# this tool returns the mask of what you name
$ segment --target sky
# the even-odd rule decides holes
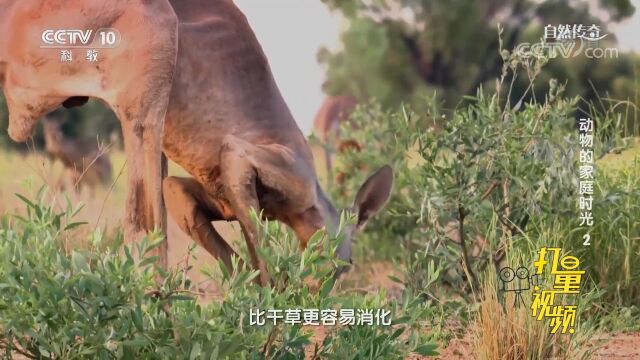
[[[253,29],[269,61],[277,83],[293,115],[302,131],[307,134],[311,131],[314,117],[324,98],[321,88],[324,78],[324,70],[317,62],[316,55],[321,46],[327,46],[334,50],[338,43],[341,20],[338,15],[332,15],[324,4],[319,0],[236,0],[235,2],[244,13]]]
[[[634,6],[636,10],[633,16],[617,24],[613,24],[610,28],[617,36],[619,50],[624,51],[631,51],[640,52],[640,0],[631,0],[631,2]]]
[[[326,6],[319,0],[236,0],[235,2],[245,14],[266,54],[279,87],[295,119],[304,133],[310,133],[314,117],[324,98],[321,88],[324,78],[325,69],[317,63],[316,56],[318,49],[324,45],[334,50],[339,47],[340,26],[345,26],[339,15],[330,13]],[[619,42],[618,46],[620,51],[640,51],[640,0],[631,0],[636,9],[633,17],[610,27],[617,37]]]

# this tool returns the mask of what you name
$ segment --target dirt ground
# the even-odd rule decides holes
[[[612,335],[604,335],[599,338],[607,341],[594,355],[591,359],[598,360],[605,360],[640,359],[640,333],[632,333],[628,334],[623,333]],[[464,360],[474,358],[471,336],[466,336],[465,338],[452,340],[448,347],[440,350],[440,356],[436,357],[438,359]],[[418,360],[420,357],[416,357]]]
[[[389,297],[399,296],[402,290],[400,285],[389,279],[389,275],[400,276],[392,264],[384,262],[373,262],[366,264],[356,265],[339,286],[343,288],[354,288],[373,293],[385,289]],[[640,359],[640,332],[632,333],[604,334],[594,338],[594,342],[606,341],[603,346],[597,351],[592,358],[597,360]],[[451,339],[446,347],[440,344],[439,355],[435,359],[449,360],[463,360],[475,358],[473,348],[473,340],[469,332],[464,337]],[[314,341],[320,344],[326,333],[326,329],[319,327],[314,330]],[[431,357],[414,355],[408,359],[427,359]]]
[[[607,343],[598,351],[594,357],[594,359],[602,360],[609,359],[640,359],[640,332],[633,333],[624,333],[612,335],[606,335],[602,338],[607,340]]]
[[[357,265],[347,276],[339,286],[346,288],[352,287],[373,293],[385,289],[389,297],[398,296],[402,290],[399,284],[390,280],[389,275],[399,276],[392,264],[383,262],[373,262],[368,264]],[[615,360],[622,359],[640,359],[640,332],[633,333],[604,334],[595,338],[594,342],[604,340],[604,344],[594,355],[592,359],[602,360],[609,359]],[[463,360],[475,358],[473,348],[473,341],[470,332],[461,338],[453,338],[446,347],[440,344],[439,355],[434,359],[451,360]],[[326,334],[326,329],[318,327],[314,329],[314,342],[321,343]],[[414,360],[433,358],[416,355],[408,358]]]

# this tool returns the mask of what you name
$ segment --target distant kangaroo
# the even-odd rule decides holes
[[[321,139],[326,141],[330,136],[338,135],[340,123],[347,121],[349,117],[358,104],[357,99],[351,96],[343,95],[338,96],[328,96],[323,103],[318,111],[314,120],[314,133]]]
[[[360,146],[352,140],[348,141],[344,144],[340,140],[340,125],[348,120],[351,114],[355,109],[358,104],[357,99],[351,96],[342,95],[340,96],[330,96],[326,98],[315,117],[313,131],[316,136],[323,142],[327,174],[330,174],[332,170],[332,159],[333,155],[331,150],[337,147],[336,151],[340,152],[353,145],[357,145],[358,151]]]
[[[81,187],[85,185],[93,190],[100,185],[106,186],[111,182],[112,174],[112,169],[110,161],[108,157],[105,153],[101,153],[97,142],[82,141],[75,139],[65,138],[61,128],[64,120],[60,115],[54,112],[48,115],[43,119],[46,150],[53,158],[62,162],[72,181],[76,191],[81,190]]]

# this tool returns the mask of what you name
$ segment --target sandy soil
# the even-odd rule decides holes
[[[612,335],[606,335],[602,338],[609,341],[598,351],[594,357],[594,359],[602,360],[609,359],[640,359],[640,332],[636,332],[634,333],[623,333]]]
[[[640,332],[634,333],[623,333],[611,335],[607,334],[598,338],[598,340],[603,339],[607,341],[594,355],[591,359],[598,360],[617,360],[640,359]],[[472,341],[469,335],[461,339],[455,339],[451,341],[448,347],[440,350],[440,355],[436,359],[442,359],[461,360],[474,358],[472,346]]]
[[[402,290],[400,285],[390,280],[389,275],[399,276],[399,274],[392,264],[384,262],[374,262],[354,267],[341,286],[349,286],[361,289],[373,293],[385,289],[389,297],[399,296]],[[640,332],[632,333],[604,334],[594,338],[594,342],[606,341],[603,346],[595,353],[592,359],[602,360],[609,359],[640,359]],[[474,358],[472,335],[468,333],[461,338],[452,339],[446,347],[440,344],[439,355],[436,359],[443,359],[461,360]],[[315,330],[315,341],[320,342],[324,338],[326,330],[320,327]],[[426,359],[430,357],[413,355],[408,359]]]

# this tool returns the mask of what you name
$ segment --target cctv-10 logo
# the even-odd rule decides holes
[[[43,31],[41,35],[41,48],[114,48],[118,46],[121,40],[120,32],[116,29],[112,28],[101,28],[94,32],[92,29],[78,30],[80,29],[48,29]]]

